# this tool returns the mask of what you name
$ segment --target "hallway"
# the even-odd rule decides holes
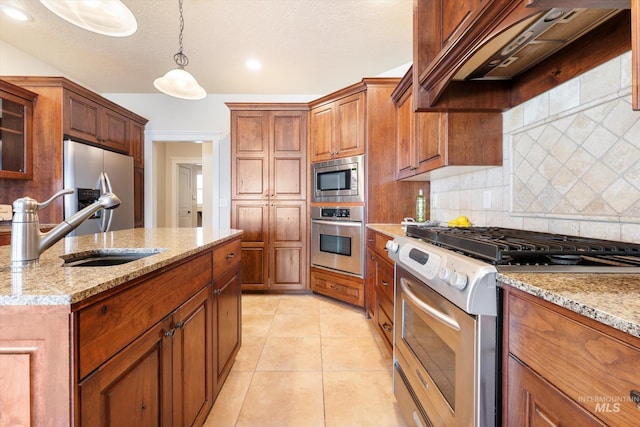
[[[243,294],[242,300],[243,320],[242,346],[231,372],[205,423],[206,427],[288,427],[344,427],[349,426],[396,427],[405,426],[392,391],[392,359],[370,321],[357,308],[317,295],[277,295]]]

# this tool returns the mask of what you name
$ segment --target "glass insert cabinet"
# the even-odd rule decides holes
[[[34,104],[38,95],[25,89],[0,79],[0,179],[33,179],[32,165],[33,131],[33,112]]]

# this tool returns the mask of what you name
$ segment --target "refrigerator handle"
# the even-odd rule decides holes
[[[103,213],[100,227],[102,232],[105,232],[109,230],[111,226],[113,211],[110,209],[103,209]],[[102,194],[107,193],[112,193],[112,185],[107,173],[103,172],[100,175],[100,181]]]

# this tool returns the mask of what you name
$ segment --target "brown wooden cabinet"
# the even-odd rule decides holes
[[[328,270],[316,268],[311,268],[311,287],[313,291],[360,307],[364,307],[365,297],[363,279],[356,277],[346,275],[332,272]]]
[[[507,425],[635,425],[638,419],[638,408],[634,401],[640,394],[640,374],[635,367],[640,359],[640,339],[508,286],[504,286],[503,391],[503,422]]]
[[[367,275],[366,279],[367,311],[374,322],[376,327],[388,349],[392,352],[393,346],[394,304],[394,266],[392,261],[387,257],[386,242],[393,238],[371,229],[367,229]]]
[[[421,175],[426,179],[430,177],[429,173],[436,171],[441,176],[456,170],[455,166],[498,166],[502,164],[502,115],[497,112],[413,112],[413,94],[411,90],[411,69],[393,93],[393,98],[397,106],[398,123],[397,134],[397,179],[411,178]]]
[[[244,230],[242,249],[243,272],[242,285],[245,290],[297,291],[308,289],[308,220],[306,211],[308,179],[307,136],[308,106],[300,104],[227,104],[231,110],[232,205],[231,218],[231,227]]]
[[[213,297],[213,345],[215,350],[213,356],[213,377],[214,399],[219,393],[231,369],[242,343],[241,276],[241,241],[238,239],[214,249],[214,281],[212,289]]]
[[[365,99],[364,86],[358,84],[321,98],[310,103],[310,138],[311,162],[330,160],[334,158],[348,157],[363,154],[365,150]]]
[[[137,208],[134,213],[134,225],[144,226],[143,196],[144,192],[144,160],[143,151],[145,118],[138,115],[65,78],[29,76],[25,77],[8,76],[2,79],[35,93],[38,97],[33,113],[33,137],[38,143],[33,145],[33,180],[21,182],[16,181],[9,185],[0,187],[2,195],[1,203],[10,203],[14,200],[27,194],[37,200],[46,200],[63,187],[63,140],[66,135],[91,144],[104,147],[110,150],[132,155],[134,159],[135,171],[134,191]],[[41,223],[60,223],[63,219],[63,201],[60,199],[53,202],[51,206],[39,213]]]
[[[37,98],[37,94],[0,79],[0,142],[0,179],[33,179],[33,114],[34,104]]]
[[[67,90],[64,95],[64,113],[63,111],[65,133],[71,137],[97,144],[124,153],[129,153],[129,120],[126,116],[104,106],[82,95]]]

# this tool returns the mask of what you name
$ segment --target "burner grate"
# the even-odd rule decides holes
[[[531,258],[548,257],[549,262],[565,264],[578,262],[582,256],[597,257],[622,256],[640,259],[640,245],[629,243],[556,234],[504,228],[488,227],[472,227],[466,228],[426,227],[407,226],[407,236],[423,239],[427,242],[472,256],[487,260],[495,264],[504,264],[524,262]]]

